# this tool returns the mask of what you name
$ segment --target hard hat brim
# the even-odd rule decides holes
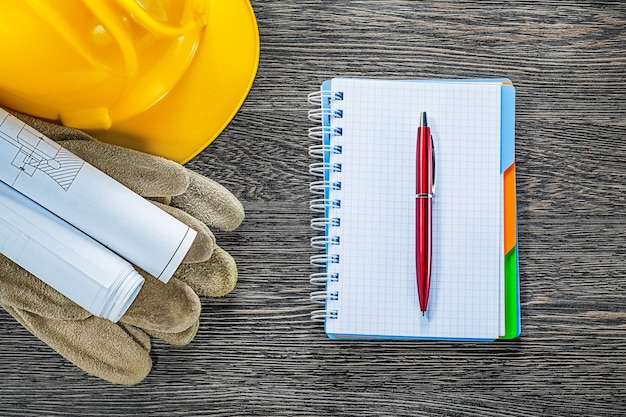
[[[207,24],[191,63],[181,80],[159,101],[138,115],[124,121],[114,122],[108,130],[89,131],[94,137],[106,142],[165,157],[181,163],[187,162],[209,145],[222,132],[235,116],[250,91],[258,68],[260,45],[257,23],[249,0],[221,0],[210,2]]]

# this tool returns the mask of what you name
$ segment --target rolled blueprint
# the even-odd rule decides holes
[[[117,322],[132,303],[144,282],[143,277],[137,273],[133,266],[97,242],[5,184],[0,181],[0,251],[7,257],[94,315]]]
[[[126,259],[162,281],[167,282],[178,267],[194,240],[196,232],[183,223],[163,211],[15,117],[0,108],[0,180]]]

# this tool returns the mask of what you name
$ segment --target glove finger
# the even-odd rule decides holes
[[[118,326],[125,330],[128,335],[133,338],[134,341],[143,348],[146,352],[150,352],[151,348],[151,342],[149,334],[139,328],[133,326],[117,322]]]
[[[207,261],[200,263],[183,264],[179,267],[174,276],[188,285],[197,294],[201,296],[212,297],[218,297],[226,295],[233,290],[236,284],[238,276],[237,267],[233,258],[224,250],[218,246],[215,246],[212,257]]]
[[[31,274],[4,256],[0,255],[0,302],[4,306],[11,306],[21,310],[31,312],[46,318],[58,320],[80,320],[88,318],[91,314],[81,307],[41,280]]]
[[[150,342],[148,336],[135,329],[129,334],[126,329],[107,320],[92,316],[84,320],[55,320],[42,317],[26,311],[9,307],[7,311],[30,332],[47,344],[68,360],[88,373],[114,383],[129,385],[136,384],[145,378],[151,370],[152,363],[149,353]],[[141,342],[136,341],[141,338]]]
[[[141,272],[145,279],[145,283],[134,301],[120,320],[120,323],[135,326],[147,332],[177,333],[185,331],[193,325],[199,318],[201,310],[201,304],[197,295],[189,286],[175,278],[170,279],[169,283],[164,283]]]
[[[178,195],[173,195],[171,201],[171,205],[180,209],[190,214],[205,223],[211,227],[216,227],[223,230],[230,231],[238,227],[244,219],[244,210],[242,205],[233,194],[224,187],[216,182],[192,171],[188,170],[188,174],[190,179],[189,187],[185,193]]]
[[[177,333],[169,333],[153,331],[147,331],[148,334],[165,342],[174,345],[178,345],[180,346],[189,344],[194,338],[199,328],[199,320],[197,320],[192,326],[185,330],[181,332]]]
[[[138,194],[147,197],[161,197],[183,194],[189,186],[189,180],[188,170],[176,162],[160,157],[118,146],[95,141],[75,140],[65,140],[57,142],[62,146],[113,178]]]
[[[197,234],[193,243],[182,262],[185,263],[190,263],[203,262],[207,260],[212,256],[214,248],[216,244],[216,240],[214,235],[207,226],[199,220],[187,213],[177,208],[173,207],[154,201],[152,203],[195,230]]]

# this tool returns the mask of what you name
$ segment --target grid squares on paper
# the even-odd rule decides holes
[[[340,208],[332,209],[328,216],[341,218],[341,245],[328,248],[330,253],[340,255],[340,262],[329,266],[329,272],[339,273],[339,281],[328,285],[330,290],[339,292],[338,301],[329,301],[328,309],[340,311],[337,319],[327,321],[327,333],[397,337],[488,339],[497,338],[500,331],[502,274],[500,144],[500,88],[499,84],[432,83],[344,79],[333,79],[332,90],[343,92],[343,100],[335,104],[343,109],[343,118],[333,120],[333,127],[341,127],[343,135],[333,139],[333,144],[342,145],[342,155],[332,155],[332,162],[342,163],[342,172],[332,174],[332,180],[342,182],[341,190],[329,191],[329,198],[341,200]],[[428,313],[424,318],[419,310],[415,277],[415,167],[416,135],[421,111],[426,111],[435,143],[437,188],[433,202],[433,270]]]

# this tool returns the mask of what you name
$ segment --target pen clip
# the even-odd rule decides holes
[[[432,135],[431,136],[431,145],[432,165],[432,194],[436,193],[435,192],[436,182],[436,175],[435,146],[434,139]]]

